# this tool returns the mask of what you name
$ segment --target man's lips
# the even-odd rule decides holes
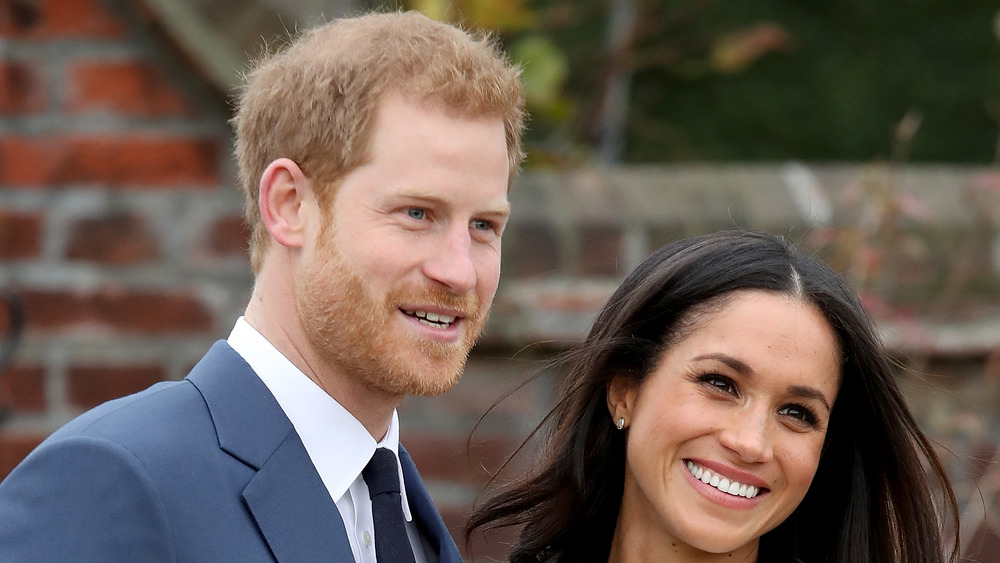
[[[452,326],[455,322],[461,318],[461,315],[438,312],[421,309],[413,309],[399,308],[403,313],[418,320],[422,324],[433,328],[442,329],[446,329]]]

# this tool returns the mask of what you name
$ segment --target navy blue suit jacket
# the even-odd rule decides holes
[[[354,561],[342,519],[292,426],[264,384],[233,349],[221,341],[215,344],[184,381],[161,383],[135,395],[112,401],[85,413],[50,436],[0,484],[0,562],[47,562],[117,561],[218,563]],[[400,447],[400,459],[412,514],[443,563],[460,563],[459,552],[429,496],[409,455]]]

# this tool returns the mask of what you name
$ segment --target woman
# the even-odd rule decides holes
[[[956,501],[940,462],[907,408],[893,378],[893,367],[855,293],[824,264],[792,249],[784,240],[767,234],[724,232],[676,242],[659,250],[636,269],[610,297],[583,344],[556,361],[566,379],[557,404],[546,419],[551,432],[539,467],[528,477],[484,503],[469,520],[467,537],[477,530],[522,525],[510,561],[586,561],[939,562],[956,560],[958,519]],[[944,521],[953,528],[954,542],[945,541]]]

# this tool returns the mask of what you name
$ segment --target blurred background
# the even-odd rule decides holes
[[[288,34],[331,18],[373,8],[407,8],[492,33],[522,66],[531,117],[526,168],[511,192],[514,214],[505,238],[503,274],[492,319],[460,385],[439,398],[408,398],[400,408],[404,438],[456,538],[485,483],[551,406],[558,374],[545,374],[497,405],[470,438],[473,427],[496,399],[522,382],[539,360],[580,340],[598,308],[624,275],[655,248],[675,238],[726,228],[749,228],[784,235],[830,262],[858,287],[901,366],[899,380],[924,428],[938,444],[962,507],[962,552],[969,561],[1000,561],[1000,80],[999,6],[986,0],[885,2],[843,0],[727,2],[720,0],[415,0],[404,2],[313,0],[0,0],[0,341],[0,478],[50,432],[87,408],[165,379],[181,379],[215,339],[226,338],[252,287],[232,158],[231,100],[247,60],[286,41]],[[502,558],[503,542],[476,539],[475,559]],[[531,459],[519,459],[500,480],[514,477]]]

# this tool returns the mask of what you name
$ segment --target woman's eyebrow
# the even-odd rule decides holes
[[[789,393],[797,397],[816,400],[822,403],[826,408],[828,412],[832,410],[823,392],[815,388],[809,386],[793,385],[788,388]]]
[[[733,356],[723,353],[710,353],[695,357],[694,360],[698,361],[709,360],[719,361],[744,376],[751,377],[754,375],[754,370],[745,362]],[[832,410],[828,400],[823,392],[813,387],[804,385],[793,385],[788,387],[788,392],[792,395],[796,397],[815,400],[821,402],[829,413]]]
[[[709,354],[700,355],[694,358],[695,361],[710,360],[719,361],[743,375],[749,376],[753,376],[753,369],[745,362],[731,355],[723,353],[711,353]]]

